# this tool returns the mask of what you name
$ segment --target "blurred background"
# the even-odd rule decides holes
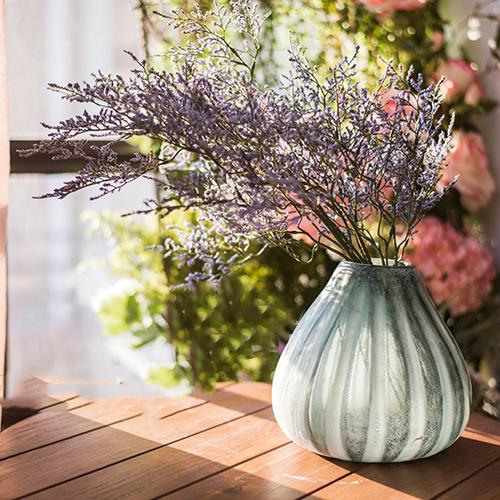
[[[154,196],[154,187],[147,181],[135,183],[117,194],[92,202],[84,191],[63,201],[32,199],[62,184],[78,166],[41,157],[21,158],[15,151],[47,136],[41,122],[55,123],[82,110],[75,104],[68,104],[46,88],[49,82],[62,83],[82,81],[98,70],[126,75],[134,65],[124,49],[146,58],[153,65],[168,69],[168,59],[163,56],[168,47],[186,41],[168,29],[154,11],[167,12],[174,7],[210,9],[211,1],[63,0],[6,0],[6,20],[11,166],[8,226],[9,307],[7,369],[7,395],[14,395],[25,379],[36,376],[50,383],[77,386],[80,393],[119,394],[183,393],[195,385],[209,390],[217,381],[242,377],[269,381],[281,350],[298,318],[321,290],[337,263],[321,251],[314,262],[306,266],[282,258],[278,251],[270,251],[224,280],[218,290],[203,283],[193,295],[171,288],[182,279],[182,271],[172,267],[166,258],[147,249],[166,228],[153,216],[123,218],[119,215],[141,207],[142,199]],[[261,9],[273,11],[265,26],[263,49],[258,74],[262,83],[272,86],[286,66],[285,53],[290,30],[298,35],[322,71],[360,44],[365,70],[361,78],[370,83],[376,77],[379,55],[423,72],[430,83],[443,74],[449,78],[445,106],[456,113],[457,144],[451,161],[461,180],[447,198],[428,218],[408,257],[420,268],[434,270],[424,276],[429,290],[465,354],[476,386],[476,406],[498,418],[500,291],[496,269],[500,268],[500,199],[497,186],[500,175],[500,109],[500,80],[498,72],[499,2],[467,0],[392,1],[348,0],[260,0]],[[159,146],[140,140],[123,146],[123,156],[135,149],[146,151]],[[467,179],[481,178],[472,198]]]
[[[86,210],[111,210],[117,213],[128,211],[131,200],[139,207],[143,198],[151,195],[151,187],[146,184],[133,186],[119,195],[90,204],[88,193],[75,196],[64,205],[52,200],[34,200],[33,196],[46,193],[72,175],[66,173],[46,174],[56,166],[37,158],[26,168],[34,173],[15,174],[15,164],[18,154],[12,151],[13,172],[11,176],[8,228],[9,302],[8,391],[11,395],[23,380],[32,375],[64,380],[100,380],[115,381],[124,377],[130,381],[129,374],[113,361],[101,331],[101,326],[91,308],[91,300],[94,294],[112,282],[110,276],[100,271],[78,272],[79,262],[105,255],[107,247],[105,241],[88,238],[88,225],[81,217]],[[47,90],[48,82],[82,81],[97,70],[125,74],[132,68],[131,59],[123,50],[141,54],[142,48],[140,20],[133,1],[113,0],[15,0],[6,2],[6,22],[9,89],[9,122],[11,138],[17,149],[23,148],[23,141],[37,141],[48,134],[40,122],[55,123],[80,111],[78,107],[64,102],[54,93]]]

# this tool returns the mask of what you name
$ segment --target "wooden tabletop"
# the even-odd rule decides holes
[[[500,422],[475,414],[463,435],[450,449],[429,459],[399,464],[360,464],[327,459],[300,448],[285,437],[273,419],[270,386],[262,383],[243,382],[236,384],[225,384],[212,395],[198,394],[178,399],[154,398],[125,398],[88,401],[71,394],[57,399],[40,396],[30,399],[31,410],[17,410],[6,404],[7,426],[9,413],[24,411],[28,417],[13,423],[0,433],[0,499],[26,497],[50,499],[147,499],[165,497],[179,499],[228,498],[283,499],[304,497],[336,499],[447,498],[451,499],[500,498]]]

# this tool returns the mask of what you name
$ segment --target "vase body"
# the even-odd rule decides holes
[[[274,376],[272,402],[276,420],[286,435],[299,445],[326,456],[359,462],[400,462],[431,456],[450,446],[461,434],[469,418],[471,395],[470,380],[462,354],[431,300],[414,266],[383,267],[343,261],[336,269],[329,282],[301,319],[282,353]]]

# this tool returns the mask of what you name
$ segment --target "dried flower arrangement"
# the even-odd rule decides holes
[[[50,141],[41,142],[23,154],[49,153],[56,159],[84,158],[86,165],[76,178],[47,196],[64,197],[83,188],[99,185],[99,196],[110,193],[143,176],[152,175],[162,191],[160,199],[147,201],[145,211],[167,212],[196,209],[199,224],[186,230],[179,229],[178,241],[166,244],[166,250],[192,269],[190,280],[217,278],[234,264],[247,260],[250,242],[257,240],[282,247],[296,257],[295,246],[312,241],[312,250],[320,246],[354,262],[370,263],[376,257],[385,265],[400,265],[405,248],[422,216],[440,199],[448,186],[440,187],[441,168],[450,148],[450,130],[442,132],[440,81],[427,87],[420,76],[388,64],[375,92],[367,90],[358,82],[356,54],[341,61],[321,79],[301,48],[294,45],[289,51],[291,70],[274,89],[259,86],[254,73],[260,49],[259,36],[264,18],[250,0],[232,2],[230,10],[217,3],[211,13],[174,11],[169,20],[175,28],[195,35],[196,42],[172,51],[173,72],[159,71],[136,59],[137,67],[129,79],[98,73],[90,83],[51,86],[66,99],[96,105],[100,108],[50,126]],[[113,148],[114,143],[142,135],[162,142],[161,154],[136,154],[132,160],[119,163]],[[106,145],[89,149],[81,136],[90,135],[110,138]],[[229,25],[238,37],[228,37]]]

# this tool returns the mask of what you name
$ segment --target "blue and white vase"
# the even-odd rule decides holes
[[[275,417],[283,432],[296,443],[321,455],[358,462],[399,462],[428,457],[446,449],[460,436],[469,418],[471,395],[470,379],[462,354],[431,300],[414,266],[390,267],[355,263],[344,261],[338,266],[327,285],[299,322],[281,356],[274,376],[272,400]]]

